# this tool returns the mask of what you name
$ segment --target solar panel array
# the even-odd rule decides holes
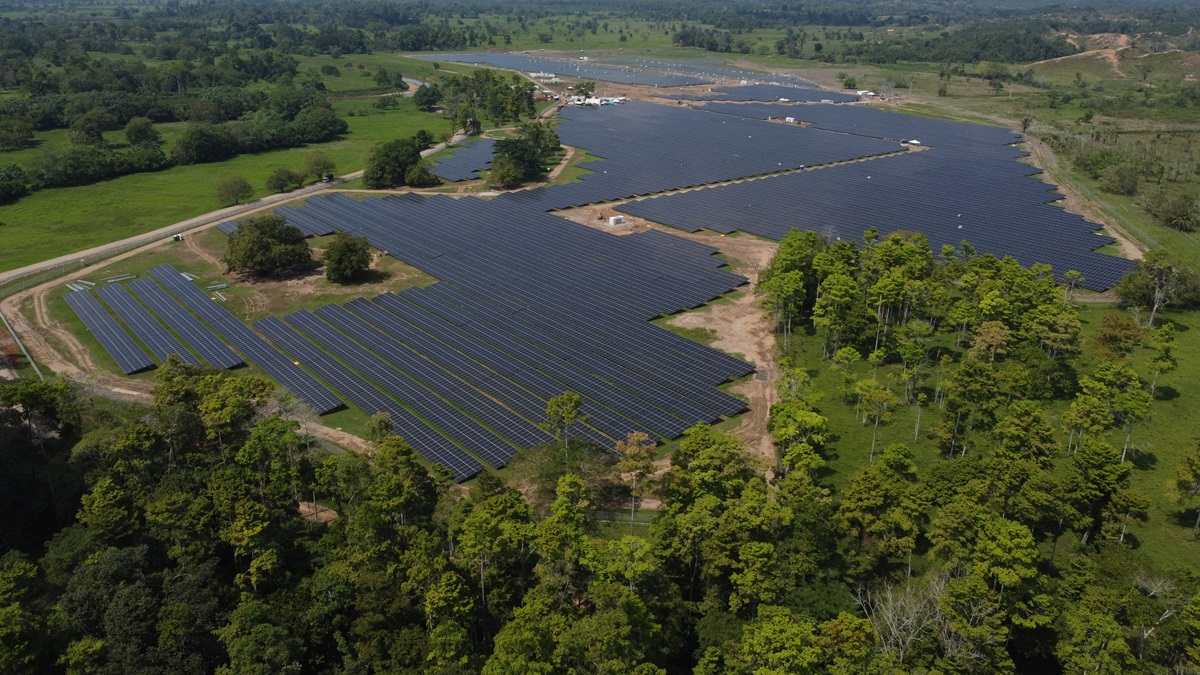
[[[182,307],[157,284],[147,279],[138,279],[130,282],[129,287],[131,291],[142,303],[153,311],[171,330],[209,365],[219,369],[229,369],[243,365],[243,361],[195,317]]]
[[[634,202],[618,207],[620,211],[686,230],[744,231],[779,240],[790,227],[815,230],[831,238],[857,239],[871,226],[883,232],[906,230],[924,233],[935,247],[969,241],[981,251],[1011,256],[1023,264],[1050,263],[1060,275],[1071,269],[1081,271],[1089,288],[1106,291],[1133,267],[1131,261],[1094,252],[1113,239],[1097,234],[1098,226],[1051,204],[1063,196],[1051,185],[1029,178],[1039,170],[1019,160],[1023,153],[1012,145],[1020,136],[1006,129],[911,116],[859,106],[802,105],[708,104],[704,108],[740,119],[792,116],[812,124],[810,128],[889,141],[918,140],[929,150],[891,157]]]
[[[113,311],[116,316],[147,346],[160,362],[173,356],[190,365],[199,365],[196,357],[155,318],[146,307],[140,304],[120,285],[108,285],[98,289],[98,294]]]
[[[229,311],[219,305],[172,267],[164,265],[153,269],[152,274],[174,297],[201,319],[217,334],[243,354],[250,362],[257,366],[281,384],[318,414],[324,414],[343,407],[341,400],[290,360],[285,358],[254,333]]]
[[[489,66],[525,72],[550,72],[560,76],[618,83],[662,87],[684,86],[706,84],[711,80],[688,75],[673,74],[657,69],[651,69],[636,65],[609,64],[555,56],[500,52],[472,52],[468,53],[443,53],[414,56],[426,60]]]
[[[674,100],[705,101],[721,101],[772,102],[779,101],[802,102],[816,102],[827,101],[835,103],[844,103],[858,101],[859,96],[811,88],[765,84],[713,87],[711,91],[672,95],[665,97]]]
[[[90,291],[76,291],[66,294],[65,299],[68,305],[117,364],[123,373],[131,374],[152,368],[154,363],[133,339],[128,332],[114,320]]]
[[[314,355],[298,352],[310,345],[337,358],[317,373],[352,402],[370,412],[385,411],[397,419],[396,405],[404,407],[401,435],[462,478],[464,468],[438,458],[457,446],[493,467],[507,463],[518,449],[549,440],[536,424],[544,419],[546,400],[569,389],[580,392],[588,423],[577,432],[607,447],[633,430],[667,438],[676,436],[698,421],[714,421],[744,411],[745,402],[716,388],[718,384],[753,372],[750,364],[648,324],[648,319],[701,305],[746,282],[723,268],[713,249],[658,232],[616,237],[510,200],[404,195],[358,200],[337,194],[311,198],[288,214],[289,220],[324,222],[371,241],[373,245],[439,278],[436,285],[291,315],[282,322],[308,340],[299,345],[273,325],[259,328],[302,363]],[[414,419],[425,427],[414,435]]]
[[[490,165],[494,149],[495,141],[487,138],[479,138],[454,149],[451,154],[445,154],[434,162],[433,171],[436,175],[448,181],[454,182],[478,179],[480,172]]]
[[[590,171],[576,182],[506,195],[501,198],[548,210],[605,201],[820,164],[894,152],[902,148],[897,143],[812,129],[797,128],[755,119],[716,115],[692,108],[633,102],[618,106],[564,108],[557,133],[564,144],[585,149],[603,158],[581,165]]]

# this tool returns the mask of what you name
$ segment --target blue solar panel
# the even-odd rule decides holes
[[[219,306],[172,267],[163,265],[153,269],[152,274],[158,280],[186,306],[237,349],[252,363],[260,368],[286,388],[301,401],[321,415],[343,407],[341,400],[291,361],[272,348],[243,324],[227,310]]]
[[[233,368],[243,365],[243,361],[194,317],[179,305],[158,285],[147,279],[140,279],[130,282],[130,290],[187,344],[211,366],[223,369]]]
[[[708,101],[805,102],[821,102],[844,103],[858,101],[859,96],[813,88],[765,84],[758,85],[730,86],[713,87],[708,91],[704,91],[670,95],[664,98],[675,100]]]
[[[587,60],[518,53],[484,52],[468,53],[442,53],[430,55],[418,55],[414,58],[446,62],[483,65],[526,72],[551,72],[560,76],[628,84],[664,87],[706,84],[710,80],[687,75],[673,74],[660,70],[631,65],[603,64]]]
[[[275,318],[268,318],[257,322],[256,327],[281,350],[289,353],[328,383],[346,395],[352,403],[370,414],[387,413],[394,432],[403,438],[430,461],[441,465],[448,469],[456,480],[466,480],[479,472],[482,468],[480,464],[395,400],[369,384],[365,376],[351,370],[299,334],[290,326]]]
[[[132,338],[105,310],[94,296],[88,291],[77,291],[66,294],[65,299],[68,305],[116,363],[123,373],[131,374],[151,368],[155,365]]]
[[[197,358],[160,324],[145,307],[136,302],[122,286],[110,285],[99,288],[98,292],[100,296],[118,318],[133,332],[135,336],[153,352],[159,361],[164,361],[172,355],[189,365],[199,365]]]
[[[478,179],[480,172],[490,165],[494,150],[495,141],[487,138],[479,138],[454,149],[451,153],[444,154],[436,158],[433,167],[433,172],[443,179],[454,182]]]

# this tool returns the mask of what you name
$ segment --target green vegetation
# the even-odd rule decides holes
[[[507,189],[516,187],[527,182],[536,181],[545,177],[549,164],[560,156],[561,148],[558,136],[547,124],[536,122],[528,122],[520,125],[517,136],[497,140],[494,147],[494,158],[487,173],[488,182],[493,186]]]
[[[303,234],[293,226],[287,225],[282,217],[274,214],[265,214],[246,219],[230,237],[223,261],[228,272],[254,277],[281,278],[297,275],[312,267],[313,263],[311,250]],[[330,248],[336,249],[337,241]]]
[[[326,279],[334,283],[345,284],[361,278],[369,269],[371,261],[371,253],[370,246],[366,239],[338,233],[326,249],[323,260],[326,272]]]
[[[208,164],[175,167],[161,172],[131,175],[91,185],[40,191],[13,204],[0,207],[0,222],[4,222],[4,246],[0,253],[0,270],[7,270],[65,253],[106,243],[176,222],[221,207],[214,192],[196,187],[212,184],[218,176],[232,174],[244,176],[255,189],[254,197],[266,195],[265,180],[275,168],[301,165],[305,156],[314,150],[321,152],[345,172],[364,167],[369,150],[378,142],[411,135],[424,128],[441,135],[449,131],[450,124],[439,116],[420,112],[406,99],[396,110],[376,111],[363,101],[339,101],[335,107],[348,119],[350,130],[341,140],[298,148],[238,156],[225,161]]]

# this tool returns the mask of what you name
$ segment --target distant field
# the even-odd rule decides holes
[[[242,175],[255,187],[255,197],[267,194],[264,182],[273,169],[284,167],[300,169],[305,154],[318,149],[333,159],[340,174],[361,169],[372,146],[382,141],[408,136],[423,128],[438,136],[449,131],[449,122],[439,116],[418,111],[410,99],[403,99],[398,109],[382,111],[373,108],[368,101],[339,101],[335,108],[349,121],[350,131],[343,139],[311,146],[240,156],[224,162],[175,167],[161,172],[135,174],[87,186],[39,191],[13,204],[0,207],[0,231],[6,244],[0,251],[0,271],[117,240],[183,220],[220,207],[213,189],[217,179],[229,175]]]
[[[380,89],[373,77],[381,66],[391,74],[401,74],[406,78],[427,81],[439,73],[465,72],[472,70],[473,66],[457,64],[434,66],[433,62],[407,57],[397,53],[382,52],[369,54],[353,54],[335,58],[327,55],[311,56],[297,56],[301,72],[311,72],[320,77],[328,90],[335,95],[346,92],[366,91]],[[340,74],[328,75],[321,72],[322,66],[335,66]]]

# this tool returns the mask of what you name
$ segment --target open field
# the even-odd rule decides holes
[[[338,171],[346,174],[362,167],[371,148],[382,141],[409,136],[423,128],[438,136],[448,132],[450,125],[443,117],[417,110],[410,99],[404,99],[396,110],[377,110],[366,101],[340,101],[334,105],[350,124],[350,131],[340,140],[303,147],[239,156],[223,162],[173,167],[165,171],[130,175],[92,185],[39,191],[15,203],[0,207],[0,214],[6,246],[0,253],[0,270],[6,270],[73,251],[113,241],[180,221],[221,207],[212,188],[219,178],[230,175],[244,176],[254,188],[256,197],[267,194],[264,181],[275,168],[301,168],[305,154],[319,150],[335,162]]]

